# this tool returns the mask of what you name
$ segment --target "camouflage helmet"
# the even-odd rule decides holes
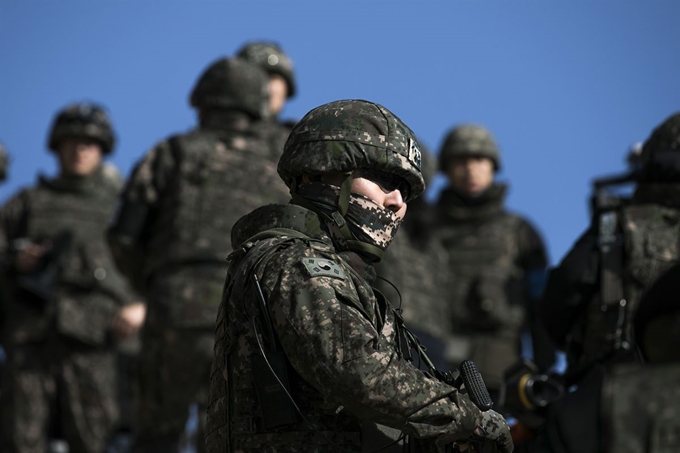
[[[269,99],[267,84],[268,80],[266,74],[257,66],[242,59],[230,58],[221,58],[208,66],[198,80],[190,96],[190,105],[198,109],[232,109],[244,111],[255,118],[264,118],[268,116],[269,109],[268,105]]]
[[[284,78],[288,87],[287,97],[290,98],[294,97],[296,93],[296,84],[293,63],[278,44],[271,42],[253,42],[245,45],[238,51],[237,56],[257,65],[269,74],[277,74]]]
[[[403,178],[410,187],[407,202],[424,192],[425,185],[421,172],[421,152],[415,135],[399,118],[381,105],[362,100],[341,100],[322,105],[307,113],[292,130],[285,144],[278,166],[278,173],[287,185],[293,191],[298,178],[304,174],[316,175],[331,172],[347,173],[359,168],[374,169],[394,174]]]
[[[439,155],[439,167],[441,171],[446,172],[451,160],[458,157],[485,157],[491,159],[494,165],[495,171],[500,170],[501,166],[499,149],[491,133],[485,128],[481,126],[472,124],[466,124],[453,127],[448,133],[441,148]]]
[[[69,105],[60,111],[56,115],[52,125],[48,140],[48,148],[56,152],[61,141],[70,138],[88,138],[96,141],[101,145],[103,154],[108,154],[112,152],[115,144],[115,137],[111,122],[104,108],[98,104],[90,103],[78,103]]]
[[[655,181],[666,178],[676,181],[680,178],[678,171],[676,160],[678,159],[677,151],[680,151],[680,111],[669,117],[654,129],[643,145],[639,160],[642,167],[642,181]]]

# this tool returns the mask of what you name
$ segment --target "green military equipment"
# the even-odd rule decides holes
[[[410,186],[408,201],[420,195],[425,187],[421,171],[421,163],[422,157],[420,147],[414,134],[398,117],[381,105],[361,100],[344,100],[329,103],[312,110],[296,125],[285,144],[283,154],[279,162],[278,171],[285,183],[293,190],[302,174],[316,175],[331,172],[347,173],[359,168],[373,169],[394,174],[403,178]]]
[[[278,44],[271,42],[253,42],[245,45],[236,53],[238,57],[260,66],[265,72],[279,75],[285,79],[288,86],[288,98],[292,98],[296,95],[297,89],[293,63]]]
[[[104,154],[109,154],[113,151],[115,143],[115,136],[111,122],[105,110],[102,106],[91,103],[79,103],[67,106],[56,115],[51,128],[48,140],[48,148],[53,151],[58,151],[59,144],[62,140],[72,138],[83,138],[95,140],[102,146],[102,150]]]
[[[451,161],[456,158],[475,157],[485,157],[491,159],[497,172],[501,167],[501,160],[499,148],[490,132],[482,126],[471,124],[466,124],[453,127],[448,133],[440,150],[439,157],[439,167],[441,171],[446,172]]]
[[[269,97],[267,86],[268,82],[266,74],[256,65],[245,60],[233,58],[221,58],[209,65],[199,78],[190,95],[190,106],[199,109],[236,110],[245,112],[256,119],[264,118],[269,116],[269,109],[268,105]]]

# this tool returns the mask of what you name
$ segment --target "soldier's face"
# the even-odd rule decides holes
[[[278,115],[285,105],[288,93],[288,86],[285,80],[282,76],[273,73],[269,78],[269,82],[268,86],[270,98],[270,110],[273,115]]]
[[[86,176],[93,173],[102,162],[103,154],[101,146],[97,142],[87,139],[66,139],[59,144],[58,153],[61,172],[63,175],[76,176]]]
[[[406,213],[407,205],[399,189],[390,190],[369,179],[362,177],[360,171],[355,171],[351,187],[351,192],[366,196],[387,209],[393,212],[399,217],[403,219]],[[321,181],[338,186],[341,185],[345,177],[342,173],[330,173],[322,174]],[[312,178],[304,174],[302,182],[309,182]]]
[[[472,197],[479,196],[490,187],[494,180],[494,166],[491,159],[484,157],[460,157],[452,160],[448,167],[447,176],[452,187],[465,194]]]

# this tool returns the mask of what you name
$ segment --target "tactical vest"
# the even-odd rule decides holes
[[[205,438],[208,452],[263,451],[269,447],[275,450],[293,446],[306,446],[305,451],[333,451],[338,444],[348,451],[359,451],[361,428],[357,419],[344,410],[334,414],[327,407],[322,395],[302,379],[292,368],[286,359],[281,368],[275,368],[280,376],[286,375],[290,393],[296,404],[314,426],[310,426],[294,412],[295,424],[282,427],[281,432],[263,427],[266,409],[262,407],[255,383],[258,378],[272,373],[258,361],[262,355],[253,327],[254,322],[260,327],[259,332],[265,351],[269,352],[273,346],[267,340],[265,320],[261,311],[254,308],[258,297],[254,285],[248,282],[253,273],[260,273],[270,258],[297,240],[286,236],[271,237],[247,243],[243,251],[248,253],[241,259],[232,257],[228,280],[231,284],[226,287],[222,306],[218,313],[215,349],[217,358],[224,357],[224,367],[220,372],[213,367],[206,433],[215,432]],[[333,249],[325,243],[307,238],[309,245],[321,252],[332,253]],[[254,320],[244,317],[245,312],[252,313]],[[288,403],[284,397],[283,406]],[[329,429],[318,429],[322,426]]]
[[[487,384],[492,389],[499,388],[502,378],[502,372],[518,360],[520,349],[520,337],[525,318],[526,302],[524,283],[524,272],[517,264],[519,253],[517,237],[521,219],[514,215],[504,213],[479,221],[448,224],[440,230],[439,236],[445,249],[448,253],[451,273],[450,293],[448,298],[455,323],[454,334],[466,336],[471,343],[468,358],[475,361]]]
[[[605,362],[620,354],[624,356],[632,356],[633,335],[632,322],[643,292],[652,285],[659,276],[673,265],[680,257],[680,210],[653,204],[630,205],[615,211],[604,212],[600,217],[599,236],[601,262],[600,279],[600,290],[588,307],[584,322],[581,363],[586,365],[595,361]]]
[[[103,181],[101,173],[97,173],[84,182],[86,186],[74,190],[60,185],[59,181],[51,182],[43,181],[37,188],[26,192],[27,201],[26,236],[34,241],[55,240],[59,235],[70,234],[71,238],[70,245],[58,259],[60,268],[57,281],[56,314],[57,329],[63,334],[93,345],[100,345],[106,342],[107,331],[118,306],[133,299],[126,282],[116,269],[105,238],[105,232],[110,222],[118,192]]]
[[[230,239],[231,228],[239,218],[263,204],[286,201],[281,187],[282,183],[276,172],[276,168],[269,158],[265,142],[241,137],[221,138],[216,133],[204,130],[199,130],[186,134],[173,137],[169,141],[178,172],[162,198],[156,210],[146,249],[147,261],[145,265],[147,276],[162,267],[194,262],[213,262],[224,265],[226,257],[231,250]],[[264,152],[257,152],[263,147]]]
[[[680,451],[680,389],[680,364],[648,365],[627,364],[617,366],[606,379],[602,392],[601,419],[603,428],[604,452],[609,453],[675,453]]]

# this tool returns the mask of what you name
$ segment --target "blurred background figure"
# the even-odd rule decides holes
[[[117,423],[119,411],[116,393],[115,341],[133,334],[141,324],[130,317],[130,307],[136,306],[134,295],[116,269],[105,240],[105,233],[116,202],[119,187],[111,183],[104,173],[103,159],[113,151],[115,136],[108,116],[101,106],[89,103],[68,105],[56,115],[49,134],[48,147],[58,160],[59,174],[54,178],[40,177],[37,185],[20,191],[3,206],[0,215],[0,252],[2,256],[3,323],[0,330],[7,353],[7,363],[1,375],[0,411],[0,452],[45,452],[53,439],[52,447],[70,447],[71,452],[101,453]]]
[[[279,116],[289,99],[293,98],[297,93],[297,85],[294,71],[293,62],[277,43],[266,41],[255,41],[246,44],[237,52],[237,56],[261,67],[267,74],[269,78],[268,88],[270,97],[269,104],[271,116],[270,120],[271,134],[271,143],[274,162],[278,163],[279,158],[283,150],[283,146],[296,121],[290,120],[281,120]]]
[[[470,358],[475,361],[488,387],[493,399],[497,400],[504,370],[514,364],[522,354],[521,339],[524,331],[531,333],[534,360],[545,370],[554,362],[554,352],[536,319],[537,302],[541,297],[547,260],[544,244],[537,230],[523,217],[508,212],[504,206],[507,184],[495,182],[495,175],[501,168],[500,152],[490,132],[478,125],[460,125],[452,128],[447,134],[439,153],[439,168],[447,177],[449,184],[441,193],[436,205],[435,233],[448,255],[450,275],[446,289],[450,331],[453,336],[448,353],[452,368],[456,368],[461,360]]]
[[[190,104],[197,110],[199,126],[186,133],[174,135],[153,147],[135,167],[123,193],[119,213],[109,232],[109,241],[119,266],[148,300],[148,318],[143,330],[140,375],[140,399],[137,410],[135,452],[177,451],[179,445],[188,446],[183,436],[189,414],[198,405],[199,422],[195,448],[203,452],[204,427],[210,372],[213,355],[215,317],[219,306],[228,263],[225,258],[231,251],[230,231],[237,219],[262,204],[288,201],[288,190],[278,176],[272,157],[268,132],[269,111],[268,76],[258,66],[238,58],[222,58],[210,64],[200,76],[190,96]]]
[[[395,308],[401,308],[407,326],[418,338],[427,349],[426,353],[438,370],[447,371],[449,366],[445,357],[446,340],[449,334],[449,322],[445,315],[447,299],[445,288],[448,281],[446,254],[439,243],[432,240],[433,207],[423,195],[408,203],[407,213],[398,233],[385,253],[383,260],[375,266],[379,276],[375,283],[377,289],[385,295]],[[430,184],[436,172],[437,162],[430,152],[419,139],[422,158],[421,169],[426,185]],[[423,369],[427,369],[424,363],[414,363]]]
[[[569,393],[550,408],[546,432],[550,450],[585,453],[600,451],[603,433],[583,436],[585,427],[598,424],[602,381],[617,365],[639,362],[642,358],[635,343],[657,333],[661,337],[667,334],[649,330],[640,337],[635,337],[634,321],[642,296],[680,257],[680,113],[675,113],[654,129],[642,149],[639,160],[641,168],[635,174],[636,185],[632,197],[597,197],[592,223],[556,268],[550,272],[541,311],[541,318],[555,344],[567,353],[567,369],[563,379],[567,388],[578,385],[577,391]],[[674,390],[669,388],[669,398]]]

